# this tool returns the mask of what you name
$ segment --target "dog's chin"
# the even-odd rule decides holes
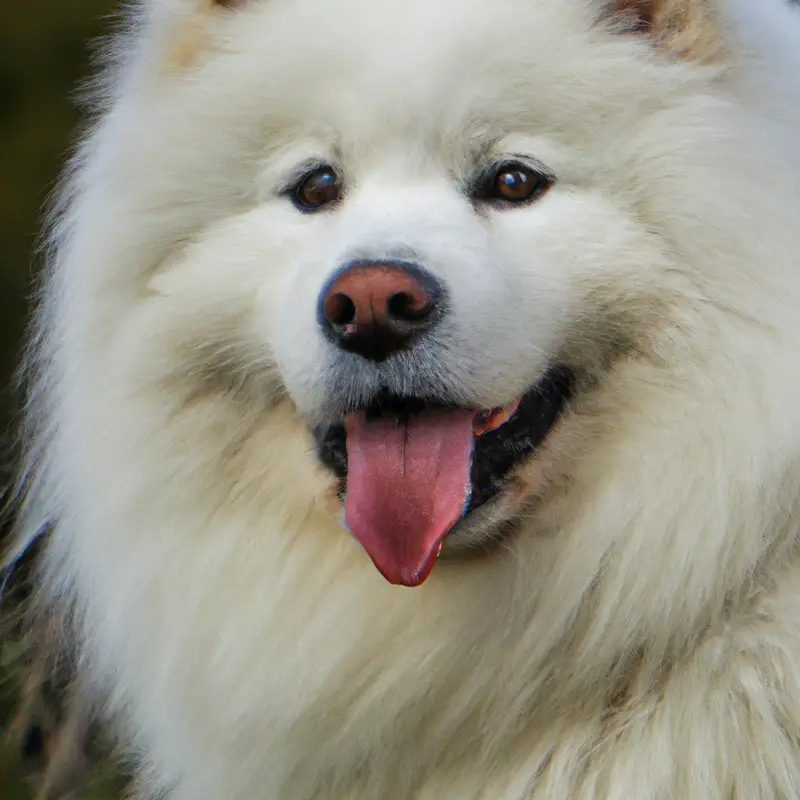
[[[363,407],[351,409],[339,422],[313,428],[318,458],[336,477],[343,524],[362,542],[379,569],[390,582],[413,586],[423,583],[439,555],[462,558],[485,553],[514,531],[514,517],[523,500],[515,476],[531,461],[556,424],[572,392],[574,377],[570,369],[560,364],[546,371],[533,387],[507,405],[486,409],[474,409],[382,392]],[[395,557],[384,553],[386,541],[390,550],[404,554]]]

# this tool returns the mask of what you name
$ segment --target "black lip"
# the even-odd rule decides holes
[[[544,440],[558,419],[571,392],[573,381],[571,372],[562,366],[552,369],[530,390],[523,396],[515,413],[506,423],[476,439],[474,447],[471,472],[472,490],[468,513],[483,505],[500,491],[504,480],[512,469],[522,460],[531,455]]]
[[[516,465],[535,452],[555,424],[571,394],[574,381],[572,370],[563,366],[556,366],[547,371],[531,390],[524,394],[513,416],[503,425],[477,438],[474,445],[471,470],[471,496],[465,513],[470,513],[486,503],[502,490],[505,479]],[[346,491],[347,465],[346,432],[343,423],[313,429],[319,459],[341,480],[340,497],[344,497]],[[367,416],[377,416],[391,412],[400,419],[434,406],[446,409],[447,404],[434,404],[418,398],[406,398],[382,392],[366,409]]]

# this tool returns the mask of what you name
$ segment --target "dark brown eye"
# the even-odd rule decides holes
[[[305,176],[294,192],[295,203],[301,210],[315,211],[339,201],[341,194],[341,187],[339,179],[335,171],[329,167],[321,167]]]
[[[549,187],[552,180],[540,172],[526,165],[519,163],[507,163],[499,166],[490,176],[484,191],[485,198],[499,200],[509,203],[522,203],[533,200]]]

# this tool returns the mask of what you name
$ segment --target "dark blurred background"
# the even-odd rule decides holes
[[[34,252],[43,210],[74,137],[80,115],[74,101],[76,86],[91,72],[92,42],[112,29],[117,3],[112,0],[0,0],[0,426],[6,443],[13,434],[15,400],[10,381],[18,359],[36,273],[41,264]],[[0,765],[0,799],[19,800],[36,797],[31,781],[52,753],[52,731],[45,731],[41,713],[32,713],[25,719],[17,719],[26,729],[23,733],[11,726],[26,681],[37,665],[19,657],[19,639],[6,629],[0,644],[0,733],[3,749]],[[73,798],[112,798],[114,794],[95,779],[68,794]],[[83,742],[75,742],[74,751],[83,755]],[[77,738],[77,733],[66,730],[66,737]],[[89,774],[99,772],[89,764]],[[61,745],[70,751],[69,740]]]
[[[4,0],[0,4],[0,380],[3,390],[0,399],[0,417],[5,428],[9,421],[9,379],[18,355],[22,326],[28,310],[26,301],[30,294],[32,274],[36,264],[32,249],[40,226],[42,208],[70,145],[78,115],[73,99],[76,85],[90,70],[91,49],[90,42],[108,30],[109,16],[115,5],[111,0],[29,0],[26,4]]]

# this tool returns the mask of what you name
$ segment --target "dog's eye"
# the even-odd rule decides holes
[[[552,178],[521,162],[504,162],[496,166],[486,175],[483,186],[479,188],[478,199],[500,201],[512,204],[519,204],[533,201],[549,188],[552,182]]]
[[[294,203],[302,210],[307,211],[316,211],[337,202],[341,196],[341,185],[338,175],[331,167],[325,166],[318,168],[304,176],[293,192]]]

